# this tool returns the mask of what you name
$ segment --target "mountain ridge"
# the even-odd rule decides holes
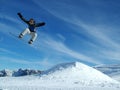
[[[111,64],[109,65],[102,65],[92,67],[100,71],[114,79],[118,81],[120,81],[120,64],[112,64],[114,65]]]
[[[39,76],[43,79],[44,79],[58,81],[62,82],[63,81],[67,83],[76,83],[82,85],[80,84],[84,83],[84,85],[90,85],[92,83],[94,85],[107,85],[111,86],[112,84],[116,84],[120,83],[118,82],[115,80],[114,80],[108,76],[97,70],[82,63],[78,62],[73,62],[71,63],[65,63],[59,64],[44,72]]]

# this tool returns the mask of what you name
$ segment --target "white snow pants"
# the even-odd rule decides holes
[[[35,41],[35,40],[37,37],[37,33],[36,32],[32,32],[28,29],[30,28],[27,28],[21,33],[24,37],[24,35],[29,34],[32,36],[30,40]]]

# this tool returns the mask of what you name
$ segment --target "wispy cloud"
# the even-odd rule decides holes
[[[99,42],[100,43],[113,48],[113,47],[116,48],[120,48],[119,45],[119,43],[115,42],[109,37],[104,33],[101,31],[104,31],[106,29],[101,27],[94,25],[96,26],[92,25],[88,25],[80,21],[78,17],[78,20],[77,17],[75,21],[77,26],[81,27],[85,30],[86,30],[88,35],[89,33],[91,37],[94,37],[91,39],[95,39],[94,40]],[[107,43],[107,44],[106,45],[106,43]]]
[[[5,57],[7,58],[6,61],[7,59],[10,60],[6,57],[8,57],[11,58],[8,56],[15,57],[24,57],[24,56],[14,51],[8,49],[2,48],[0,48],[0,60],[4,58],[2,57],[6,58]],[[4,56],[4,55],[5,55],[6,56]]]
[[[28,65],[32,67],[33,66],[43,67],[43,66],[47,68],[51,66],[53,66],[53,64],[49,62],[50,61],[46,58],[42,60],[35,60],[33,61],[21,59],[8,57],[3,57],[3,55],[0,59],[1,62],[2,60],[8,62],[14,63],[15,65],[15,63],[21,65],[26,65],[26,69]],[[20,66],[20,68],[21,68],[21,67]]]
[[[0,26],[1,30],[0,31],[1,32],[9,35],[9,32],[20,33],[20,32],[22,28],[23,27],[19,26],[19,24],[24,25],[21,23],[22,21],[12,16],[11,16],[1,13],[0,16],[0,21],[1,19]],[[12,26],[11,23],[14,23]],[[8,25],[8,23],[9,23],[9,24]]]
[[[110,28],[107,28],[111,26],[103,25],[105,24],[101,22],[100,21],[98,25],[94,23],[93,25],[91,22],[92,21],[86,22],[85,23],[82,19],[81,21],[81,18],[77,16],[79,15],[74,14],[74,10],[72,14],[71,13],[71,12],[69,14],[69,10],[72,11],[72,9],[77,9],[76,6],[72,6],[62,1],[56,2],[53,4],[52,5],[45,2],[43,3],[39,3],[38,0],[35,0],[35,2],[36,4],[44,9],[50,13],[54,16],[60,18],[58,19],[63,19],[61,20],[68,22],[66,23],[70,23],[70,28],[72,23],[73,26],[75,26],[79,28],[75,29],[74,30],[79,33],[83,32],[85,34],[83,35],[88,35],[91,40],[94,40],[95,43],[93,43],[94,46],[96,42],[97,44],[98,43],[95,49],[99,50],[100,53],[98,54],[103,54],[100,56],[111,59],[114,58],[116,60],[120,59],[119,58],[120,52],[120,44],[119,42],[115,42],[110,36],[108,36],[104,31]],[[85,55],[79,54],[74,51],[71,50],[66,47],[63,43],[54,41],[52,41],[54,40],[50,41],[45,42],[50,45],[52,47],[56,47],[53,49],[57,49],[56,50],[61,52],[66,53],[69,55],[77,58],[80,57],[88,59],[88,58],[85,57]],[[105,28],[101,27],[103,26],[107,27]],[[92,61],[90,58],[88,61]],[[54,7],[57,5],[57,8]],[[81,30],[82,27],[82,30],[85,30],[83,31],[81,31]],[[63,8],[59,8],[59,7],[63,7]],[[114,33],[114,29],[113,27],[113,31]],[[115,37],[117,38],[118,37],[114,36]],[[64,12],[63,9],[64,8]],[[102,48],[101,46],[102,44]],[[88,4],[88,1],[87,2]],[[70,8],[67,8],[68,7]],[[53,43],[55,44],[52,44]]]
[[[100,63],[100,62],[91,57],[89,57],[81,53],[79,53],[75,51],[74,51],[69,48],[63,43],[59,41],[56,41],[52,39],[48,38],[49,39],[45,40],[46,45],[47,45],[52,48],[52,49],[58,51],[56,52],[60,52],[64,55],[70,55],[68,56],[79,60],[85,61],[96,64]]]
[[[46,11],[50,14],[60,19],[69,27],[75,32],[74,34],[78,33],[77,34],[79,37],[81,34],[88,37],[89,39],[90,40],[85,39],[82,44],[86,43],[86,47],[88,46],[90,46],[86,49],[85,47],[84,53],[83,54],[80,50],[76,51],[75,52],[74,45],[71,49],[66,43],[65,45],[67,37],[62,35],[61,31],[56,34],[55,34],[58,39],[55,38],[49,35],[49,31],[48,33],[40,32],[41,33],[38,32],[39,35],[37,39],[33,45],[31,45],[31,48],[34,49],[38,50],[41,53],[46,55],[42,57],[46,57],[39,60],[28,60],[15,58],[15,57],[19,56],[20,55],[15,52],[2,48],[0,48],[0,53],[5,53],[11,55],[13,55],[14,58],[11,58],[9,56],[7,57],[1,57],[0,59],[8,61],[14,63],[28,65],[47,66],[51,66],[55,63],[52,63],[50,59],[53,59],[53,57],[57,58],[57,56],[65,57],[69,58],[68,57],[73,59],[91,63],[94,64],[102,64],[101,62],[106,59],[106,58],[110,59],[119,60],[120,52],[120,43],[115,41],[103,31],[109,28],[104,28],[101,26],[105,26],[100,21],[99,25],[98,25],[94,23],[93,25],[92,21],[87,20],[83,21],[85,19],[81,18],[81,16],[86,17],[83,15],[82,14],[81,10],[80,13],[78,9],[82,9],[84,10],[84,8],[79,8],[79,7],[76,2],[73,4],[68,1],[63,0],[55,2],[57,1],[55,0],[49,1],[47,2],[43,0],[41,0],[41,2],[38,0],[33,0],[32,2],[36,4],[39,7]],[[8,24],[0,22],[0,27],[2,28],[0,31],[0,32],[10,35],[7,33],[11,30],[16,31],[13,33],[18,33],[19,31],[13,26],[5,26]],[[8,15],[1,14],[0,16],[0,20],[2,18],[14,23],[19,24],[21,21],[13,17],[11,17]],[[50,54],[50,56],[55,55],[51,58],[47,57],[48,54]],[[79,46],[77,43],[76,45],[78,48],[79,50]],[[91,51],[88,51],[89,47]],[[102,58],[103,60],[98,60]],[[96,19],[95,16],[94,19]],[[19,26],[18,24],[17,28]],[[106,26],[106,27],[110,27],[108,26]],[[52,2],[55,1],[54,3]],[[88,1],[90,0],[86,0]],[[89,52],[89,56],[88,54]]]
[[[14,17],[12,17],[8,15],[1,13],[0,15],[0,19],[4,21],[5,20],[6,20],[16,23],[20,23],[20,20],[19,20]]]
[[[109,59],[120,60],[119,55],[120,57],[120,43],[118,42],[113,41],[111,37],[107,36],[106,34],[102,32],[103,30],[104,32],[105,28],[103,28],[96,26],[88,25],[81,23],[80,24],[78,20],[77,24],[78,22],[78,25],[86,30],[87,30],[88,34],[89,33],[93,40],[101,44],[102,46],[103,44],[103,47],[99,47],[98,45],[98,49],[99,49],[101,53],[104,57]],[[116,37],[115,35],[114,37]]]
[[[115,42],[111,39],[111,37],[109,37],[103,32],[101,32],[108,28],[102,28],[102,23],[100,23],[100,25],[96,25],[96,24],[94,24],[92,25],[92,23],[91,22],[88,22],[87,23],[81,20],[81,18],[77,16],[76,16],[76,14],[73,15],[73,14],[72,15],[68,13],[68,11],[65,11],[65,10],[69,10],[71,8],[72,9],[75,8],[75,6],[72,6],[66,3],[61,1],[61,2],[55,2],[55,5],[52,6],[51,5],[47,7],[45,6],[46,5],[46,3],[44,3],[45,5],[42,4],[41,3],[37,2],[37,0],[35,0],[37,5],[38,5],[44,8],[44,9],[53,15],[69,23],[73,24],[73,25],[76,25],[77,27],[83,28],[83,30],[85,30],[89,36],[90,35],[91,37],[94,37],[92,39],[94,39],[95,41],[99,41],[99,43],[104,44],[105,45],[113,47],[120,48],[119,46],[119,43]],[[58,8],[56,9],[56,8],[51,8],[51,7],[55,7],[55,5],[62,6],[65,8],[65,5],[66,7],[71,7],[69,9],[65,9],[64,12],[61,12],[63,10],[59,8],[59,9]],[[79,31],[81,32],[79,28],[76,30],[78,33]],[[69,14],[66,14],[66,12]],[[105,43],[108,43],[108,44],[105,44]],[[105,26],[104,24],[103,26]],[[88,24],[88,23],[90,23]],[[88,2],[88,1],[87,1]],[[67,16],[66,16],[67,15]],[[108,26],[109,27],[109,26]],[[75,30],[75,29],[74,29]]]
[[[79,60],[84,61],[95,64],[100,64],[102,63],[95,58],[90,57],[79,52],[77,52],[69,48],[65,45],[63,41],[59,40],[56,40],[54,39],[46,33],[41,33],[41,36],[38,38],[45,38],[43,39],[37,39],[37,42],[33,45],[31,47],[39,51],[41,51],[43,48],[43,52],[45,52],[53,54],[53,53],[57,55],[57,53],[61,53],[59,54],[64,57],[65,56],[69,56],[69,58],[74,58],[75,60]],[[47,50],[50,49],[50,51]],[[57,59],[57,56],[56,57]]]
[[[11,35],[8,33],[12,32],[17,33],[20,31],[15,28],[17,27],[10,26],[6,25],[8,24],[0,23],[0,28],[1,28],[0,32],[5,33],[3,34]]]
[[[12,51],[2,48],[0,48],[0,52],[3,53],[11,54],[18,55],[18,54]]]
[[[106,51],[105,50],[101,51],[103,57],[110,60],[116,60],[120,61],[120,51],[114,51],[110,50]]]
[[[64,36],[59,33],[56,35],[58,36],[60,40],[65,41],[66,39]]]
[[[3,37],[0,37],[0,42],[3,41]]]

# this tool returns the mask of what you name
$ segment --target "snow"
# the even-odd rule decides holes
[[[56,66],[46,71],[41,74],[34,75],[21,77],[1,77],[0,80],[0,89],[3,90],[97,90],[119,90],[120,88],[120,83],[112,79],[106,75],[95,69],[79,62],[71,62],[73,63],[68,63],[56,65]]]

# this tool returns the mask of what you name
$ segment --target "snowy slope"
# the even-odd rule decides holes
[[[92,85],[102,85],[106,83],[116,83],[116,81],[111,79],[111,78],[104,74],[98,71],[93,68],[78,62],[72,62],[74,63],[61,64],[54,67],[44,72],[44,75],[43,73],[42,77],[47,78],[54,80],[64,81],[64,79],[66,83],[67,81],[72,84],[74,83],[75,84],[77,83],[78,84],[86,86],[84,85],[90,85],[92,82]]]
[[[115,65],[101,65],[93,67],[100,71],[104,73],[105,74],[106,74],[116,80],[120,81],[120,64],[115,64],[117,65],[113,64]]]
[[[120,83],[114,80],[102,73],[93,68],[78,62],[72,62],[74,63],[69,63],[56,65],[56,66],[48,70],[41,74],[34,76],[16,77],[4,77],[0,78],[0,88],[10,90],[97,90],[95,89],[100,90],[119,90],[120,88]]]

